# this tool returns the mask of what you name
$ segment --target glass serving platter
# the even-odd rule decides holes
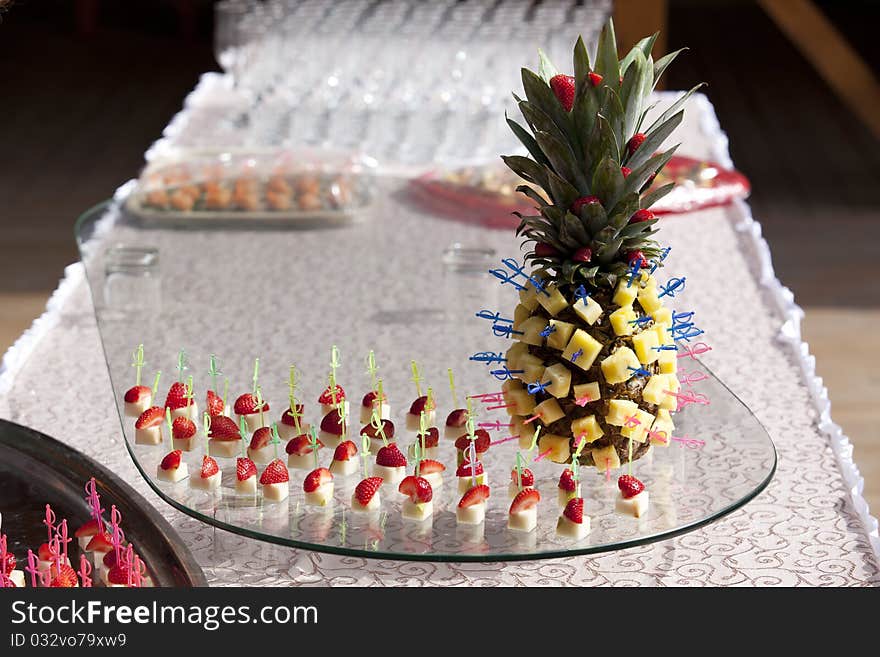
[[[457,486],[453,440],[444,440],[442,426],[448,411],[464,405],[463,396],[501,390],[489,367],[469,359],[474,353],[506,350],[503,338],[493,337],[490,324],[474,315],[480,310],[513,309],[514,296],[487,272],[502,258],[520,252],[515,235],[425,214],[408,200],[406,180],[382,179],[375,190],[375,200],[358,222],[340,228],[298,231],[248,225],[182,230],[146,227],[124,213],[124,194],[81,215],[76,227],[127,448],[145,479],[166,502],[207,524],[272,543],[346,555],[433,561],[490,561],[544,558],[606,551],[664,539],[704,525],[746,504],[768,484],[776,468],[776,453],[770,437],[747,407],[697,360],[686,359],[693,378],[706,377],[693,388],[711,400],[711,405],[689,404],[675,416],[678,437],[669,448],[657,447],[631,467],[652,496],[649,513],[638,520],[615,513],[616,476],[582,467],[582,493],[593,530],[580,541],[557,537],[557,481],[564,466],[527,455],[541,494],[537,530],[525,534],[507,529],[508,485],[518,446],[516,439],[492,447],[484,458],[492,493],[483,525],[456,526]],[[159,404],[175,378],[178,350],[185,348],[199,406],[204,407],[210,354],[216,354],[230,385],[230,400],[251,389],[254,359],[260,357],[259,382],[274,422],[288,405],[288,365],[296,363],[306,423],[320,424],[319,393],[326,387],[332,344],[343,354],[338,376],[356,414],[370,385],[364,357],[373,349],[390,403],[399,446],[415,442],[416,432],[405,430],[405,415],[417,393],[409,362],[416,359],[423,373],[422,394],[431,385],[438,404],[436,423],[441,429],[439,460],[447,466],[444,485],[435,491],[433,519],[418,524],[401,517],[402,494],[383,488],[381,511],[370,515],[351,511],[350,497],[364,470],[344,479],[336,476],[334,502],[329,508],[306,506],[301,484],[306,471],[291,470],[290,498],[283,503],[264,503],[261,497],[235,495],[235,459],[218,459],[224,474],[219,494],[192,491],[185,480],[173,486],[156,480],[157,465],[172,446],[145,447],[134,443],[134,419],[123,415],[123,392],[135,383],[130,354],[140,342],[146,349],[145,383],[160,369]],[[507,422],[506,413],[477,404],[477,423]],[[201,437],[195,451],[184,455],[191,473],[198,473],[204,441]],[[447,367],[454,369],[457,394],[455,403],[447,383]],[[328,467],[333,449],[323,449],[319,464]],[[360,446],[356,416],[349,436]],[[492,440],[508,436],[501,427]]]

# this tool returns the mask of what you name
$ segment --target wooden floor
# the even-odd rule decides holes
[[[669,88],[684,88],[704,79],[723,128],[730,134],[733,160],[753,181],[752,209],[770,243],[777,273],[807,310],[804,331],[830,392],[834,416],[856,445],[855,456],[868,482],[868,499],[876,514],[880,511],[880,374],[876,354],[880,348],[880,288],[876,261],[880,239],[880,144],[846,109],[758,7],[736,3],[672,3],[668,48],[691,47],[670,70]],[[23,12],[10,12],[0,24],[0,76],[7,105],[18,110],[0,113],[0,350],[4,351],[41,310],[67,264],[77,258],[71,225],[81,211],[108,196],[117,185],[138,174],[144,150],[161,132],[200,73],[215,67],[207,34],[194,41],[121,29],[102,29],[93,39],[79,39],[61,24],[22,20]],[[858,36],[866,60],[877,64],[877,43],[867,27],[880,21],[880,12],[866,3],[823,3],[844,32]]]

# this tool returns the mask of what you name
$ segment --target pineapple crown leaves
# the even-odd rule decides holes
[[[628,269],[627,255],[639,250],[646,259],[656,258],[662,250],[653,239],[655,219],[629,223],[634,212],[650,207],[672,189],[672,183],[648,192],[651,183],[673,155],[678,145],[660,153],[659,149],[683,119],[682,105],[702,84],[685,93],[649,125],[644,126],[656,82],[681,49],[654,61],[651,53],[657,34],[641,39],[622,59],[618,59],[613,23],[610,18],[599,38],[593,66],[582,38],[577,39],[573,52],[574,94],[570,110],[565,107],[550,82],[559,73],[543,52],[539,52],[539,74],[523,68],[522,77],[525,99],[513,94],[526,126],[506,117],[506,121],[529,155],[502,156],[504,163],[528,183],[516,189],[534,201],[538,214],[520,216],[517,234],[545,247],[525,255],[537,267],[554,270],[562,282],[574,284],[584,282],[611,285]],[[631,140],[639,133],[640,145]]]

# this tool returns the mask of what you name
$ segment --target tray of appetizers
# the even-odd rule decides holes
[[[534,206],[526,196],[516,191],[518,185],[528,184],[501,163],[488,164],[427,172],[411,182],[410,195],[416,202],[436,213],[450,218],[480,223],[490,227],[508,229],[517,225],[519,221],[511,212],[533,214]],[[750,182],[740,171],[727,169],[716,163],[683,156],[674,156],[650,184],[653,190],[674,181],[676,188],[652,206],[652,211],[657,214],[681,213],[725,204],[735,199],[747,197],[750,191]]]
[[[357,219],[371,200],[371,188],[365,166],[354,159],[343,155],[320,153],[296,153],[274,151],[203,151],[182,153],[174,157],[151,162],[142,172],[136,188],[126,200],[126,208],[130,214],[149,224],[181,226],[220,222],[261,223],[294,227],[317,227],[347,224]]]
[[[207,582],[201,568],[167,521],[141,496],[107,469],[85,455],[42,433],[8,421],[0,420],[0,586],[30,587],[117,586],[205,586]]]

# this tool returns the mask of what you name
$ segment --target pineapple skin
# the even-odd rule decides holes
[[[602,345],[601,351],[586,371],[563,356],[563,351],[545,345],[526,344],[529,354],[539,359],[548,367],[555,365],[564,367],[572,373],[569,394],[556,399],[565,416],[546,425],[540,418],[529,426],[541,425],[541,435],[550,434],[570,437],[570,453],[576,449],[576,439],[572,433],[571,423],[580,418],[593,415],[604,433],[601,437],[590,443],[582,451],[579,459],[580,465],[593,465],[592,450],[612,446],[617,453],[621,464],[629,462],[630,439],[620,433],[623,428],[605,422],[611,400],[631,400],[642,410],[656,416],[660,406],[644,399],[642,394],[649,377],[632,376],[622,383],[611,384],[607,382],[601,368],[601,362],[621,346],[634,350],[633,337],[647,331],[654,331],[654,320],[633,326],[632,334],[617,336],[608,315],[622,307],[612,301],[615,291],[598,287],[590,289],[591,298],[602,307],[602,315],[592,324],[587,323],[573,308],[577,298],[568,286],[560,286],[559,290],[569,305],[552,316],[543,305],[537,304],[531,311],[530,318],[540,318],[546,326],[551,319],[568,323],[585,332]],[[599,399],[582,406],[575,403],[574,387],[578,384],[597,382],[601,394]],[[632,442],[632,461],[638,460],[648,452],[652,441]],[[638,318],[651,316],[635,296],[631,303],[633,316]],[[660,373],[660,362],[656,359],[651,363],[640,366],[652,374]],[[536,404],[552,397],[549,391],[533,395]],[[652,280],[633,281],[634,288],[653,285]],[[519,374],[525,384],[534,382]]]

